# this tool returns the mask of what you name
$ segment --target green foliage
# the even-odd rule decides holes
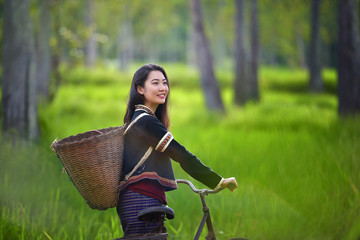
[[[185,62],[194,57],[190,36],[192,28],[188,1],[176,0],[171,1],[149,0],[112,0],[102,1],[94,0],[95,8],[94,17],[95,25],[91,27],[85,27],[86,7],[86,1],[52,1],[53,36],[51,41],[54,52],[58,52],[62,60],[73,63],[82,61],[85,53],[84,48],[91,29],[95,28],[99,62],[104,62],[110,59],[117,61],[122,51],[132,49],[136,61],[173,61]],[[291,0],[263,0],[258,2],[260,54],[260,62],[268,64],[297,67],[306,65],[306,60],[310,39],[310,17],[311,1]],[[234,1],[217,0],[215,1],[202,1],[202,9],[206,34],[209,40],[215,64],[220,66],[233,57],[235,34],[235,12]],[[335,67],[334,59],[337,28],[336,16],[337,6],[335,0],[329,0],[321,2],[320,16],[321,20],[320,31],[322,45],[323,65]],[[245,0],[245,33],[246,49],[250,49],[249,36],[250,14],[250,2]],[[37,1],[33,1],[33,11],[36,11]],[[127,39],[131,44],[121,41]],[[37,26],[40,30],[42,26]],[[124,32],[125,27],[128,31]]]
[[[227,107],[227,113],[221,116],[206,111],[196,72],[183,66],[164,64],[169,76],[171,85],[171,130],[176,139],[218,173],[225,177],[236,176],[240,187],[234,192],[225,191],[207,197],[218,239],[227,239],[238,236],[258,239],[357,239],[360,235],[359,200],[360,169],[359,155],[360,129],[359,118],[341,119],[337,118],[337,101],[333,91],[336,87],[334,71],[328,70],[323,73],[328,91],[320,95],[307,93],[307,74],[301,70],[261,68],[260,76],[262,93],[260,104],[250,103],[243,107],[233,106],[232,75],[225,71],[217,71],[223,89],[222,93]],[[43,137],[42,142],[37,145],[24,147],[1,139],[0,156],[2,165],[0,169],[0,239],[112,239],[122,235],[119,221],[115,209],[104,211],[91,210],[64,173],[60,162],[48,147],[52,140],[92,129],[121,125],[132,74],[102,69],[91,70],[75,68],[62,70],[64,81],[53,102],[40,108]],[[178,190],[167,193],[169,205],[175,210],[176,219],[165,222],[171,239],[192,239],[202,215],[200,199],[185,186],[180,185]],[[177,178],[188,178],[199,188],[204,186],[189,177],[175,162],[174,167]]]

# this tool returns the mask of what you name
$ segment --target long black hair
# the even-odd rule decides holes
[[[160,104],[157,108],[155,114],[158,119],[163,123],[166,128],[169,128],[170,124],[168,113],[167,105],[170,91],[169,81],[166,73],[164,69],[160,65],[152,64],[146,64],[139,68],[134,74],[132,81],[128,103],[126,113],[124,117],[124,123],[129,124],[133,116],[135,109],[135,105],[140,104],[144,104],[145,100],[144,96],[137,91],[138,86],[144,87],[145,82],[148,76],[151,71],[161,71],[164,76],[168,85],[169,91],[164,104]]]

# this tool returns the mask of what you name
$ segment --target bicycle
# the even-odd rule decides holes
[[[124,238],[119,239],[134,240],[146,239],[149,240],[166,240],[168,235],[164,230],[164,222],[166,218],[170,220],[174,218],[174,211],[170,207],[166,206],[161,206],[159,207],[153,207],[147,208],[139,212],[138,217],[139,220],[144,221],[148,223],[156,221],[155,222],[159,223],[158,227],[156,228],[154,232],[146,235],[141,235]],[[223,190],[223,187],[217,190],[201,189],[197,189],[190,181],[183,179],[176,179],[177,183],[187,184],[191,189],[194,193],[199,194],[201,199],[203,215],[194,238],[194,240],[198,240],[206,223],[208,232],[205,240],[216,240],[216,237],[212,221],[211,219],[210,210],[206,203],[205,198],[208,194],[215,194]],[[249,239],[243,238],[232,238],[229,240],[247,240]]]

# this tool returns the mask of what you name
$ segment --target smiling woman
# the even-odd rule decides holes
[[[167,106],[170,89],[169,80],[165,71],[161,66],[153,64],[147,64],[138,69],[135,73],[133,79],[126,113],[124,119],[124,123],[128,125],[134,120],[134,124],[125,137],[123,164],[120,182],[120,194],[117,209],[125,237],[139,234],[160,233],[166,230],[163,226],[159,227],[159,223],[147,224],[138,220],[137,216],[140,211],[146,208],[156,206],[166,205],[167,201],[165,191],[175,190],[177,186],[170,158],[179,163],[182,168],[191,176],[209,187],[213,189],[226,188],[234,190],[238,187],[235,178],[230,178],[224,179],[210,168],[204,164],[194,155],[176,141],[173,136],[168,130],[170,123],[167,110]],[[144,157],[146,155],[146,162],[142,164],[138,164]]]
[[[148,106],[154,113],[156,110],[158,105],[163,104],[165,103],[169,90],[169,88],[167,80],[164,76],[164,74],[160,71],[151,71],[148,76],[148,80],[147,81],[146,80],[143,88],[141,85],[138,85],[137,90],[140,94],[144,96],[144,101],[145,99],[144,105]]]

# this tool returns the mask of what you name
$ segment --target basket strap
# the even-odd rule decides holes
[[[153,150],[153,147],[150,146],[147,150],[143,156],[137,164],[130,173],[127,174],[124,179],[125,182],[129,180],[129,179],[134,173],[147,159],[151,154]],[[146,115],[150,115],[147,113],[142,113],[133,120],[129,125],[124,132],[124,136],[128,131],[136,122],[137,121],[142,117]]]
[[[58,138],[56,138],[52,143],[50,146],[51,150],[56,153],[56,152],[53,145],[58,141]]]
[[[146,115],[150,115],[147,113],[143,113],[141,114],[134,119],[129,125],[124,132],[124,136],[128,131],[140,118]]]
[[[143,156],[137,164],[130,173],[129,173],[125,176],[124,181],[128,181],[129,179],[138,168],[145,162],[152,152],[153,151],[153,147],[150,146],[147,150]]]

